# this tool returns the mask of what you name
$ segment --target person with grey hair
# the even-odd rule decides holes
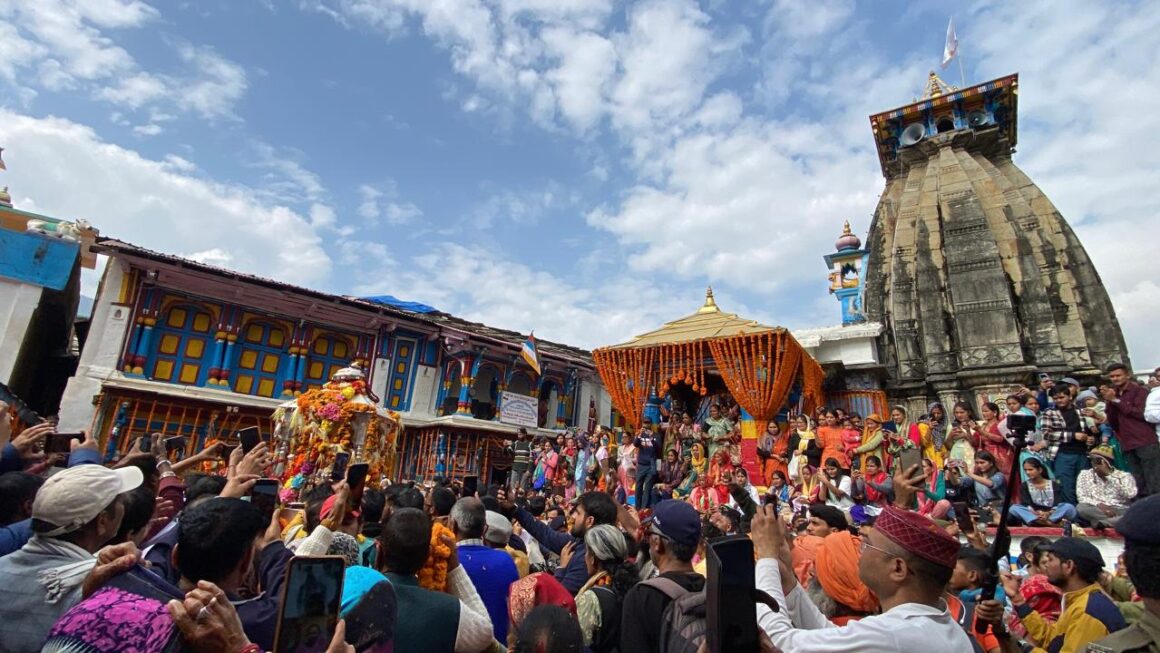
[[[474,497],[465,497],[458,500],[452,508],[450,515],[449,526],[455,535],[459,560],[478,592],[491,618],[495,639],[506,643],[510,621],[507,598],[509,586],[520,578],[513,558],[504,550],[489,547],[484,539],[487,532],[487,512],[481,500]]]
[[[620,620],[623,597],[637,581],[637,575],[633,566],[627,562],[629,547],[626,535],[614,525],[602,524],[588,529],[584,536],[585,550],[585,563],[590,577],[576,596],[577,615],[585,645],[594,653],[599,653],[618,650],[620,639]]]

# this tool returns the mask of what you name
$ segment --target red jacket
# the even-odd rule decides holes
[[[1124,451],[1130,451],[1148,445],[1157,443],[1155,427],[1144,420],[1143,412],[1149,391],[1137,383],[1129,381],[1120,393],[1118,402],[1106,402],[1106,411],[1109,422],[1116,432]]]

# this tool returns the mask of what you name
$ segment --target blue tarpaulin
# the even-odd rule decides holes
[[[79,243],[41,234],[20,232],[0,228],[0,277],[61,291],[67,284],[79,254]]]
[[[425,304],[401,300],[391,295],[379,295],[381,296],[364,297],[360,299],[414,313],[423,314],[437,312],[435,308]]]

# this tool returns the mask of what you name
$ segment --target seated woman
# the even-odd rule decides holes
[[[705,445],[699,442],[694,442],[691,446],[691,452],[687,469],[684,478],[674,490],[674,497],[683,498],[690,495],[702,479],[706,477],[708,472],[708,461],[705,455]]]
[[[734,467],[727,449],[720,447],[713,456],[709,465],[708,482],[716,491],[717,505],[729,503],[730,498],[728,486],[733,480]]]
[[[918,495],[918,512],[933,519],[944,519],[951,508],[950,502],[945,499],[945,480],[944,475],[929,458],[923,458],[922,463],[923,474],[926,480],[926,487],[922,494]]]
[[[853,476],[854,482],[854,499],[863,505],[869,515],[874,516],[884,507],[893,502],[893,481],[883,468],[879,457],[875,455],[865,456],[865,466],[863,470],[855,471]]]
[[[684,464],[679,460],[676,449],[668,449],[665,460],[660,465],[658,469],[657,481],[653,488],[655,501],[674,498],[674,493],[683,482],[685,474]]]
[[[817,477],[819,489],[819,500],[826,504],[847,512],[855,505],[852,495],[853,491],[852,478],[843,472],[838,459],[831,457],[826,460],[824,469]]]
[[[1058,481],[1052,480],[1048,477],[1045,465],[1037,458],[1027,458],[1022,465],[1027,479],[1022,485],[1020,495],[1021,504],[1012,504],[1010,511],[1012,516],[1017,517],[1022,523],[1033,526],[1047,526],[1056,525],[1065,520],[1076,520],[1077,512],[1074,505],[1063,502],[1061,486]]]

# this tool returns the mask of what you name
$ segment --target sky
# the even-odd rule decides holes
[[[965,77],[971,84],[1020,72],[1018,163],[1047,194],[1078,233],[1110,293],[1137,369],[1160,363],[1160,344],[1150,328],[1160,319],[1160,284],[1153,269],[1160,209],[1160,3],[1027,2],[699,0],[0,0],[0,142],[9,171],[0,173],[18,208],[92,223],[104,234],[149,248],[338,294],[391,294],[488,324],[588,348],[622,341],[697,309],[711,284],[723,309],[791,329],[839,323],[839,303],[828,294],[824,261],[846,219],[863,239],[883,185],[867,116],[912,102],[942,54],[947,20],[955,19]],[[958,85],[960,72],[954,64],[942,75]],[[87,274],[85,292],[95,293],[97,274]]]

